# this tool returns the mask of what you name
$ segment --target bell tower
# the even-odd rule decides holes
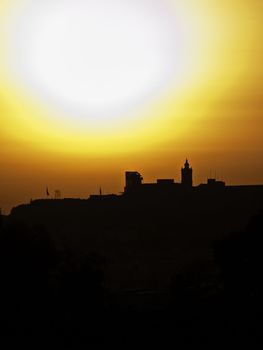
[[[193,171],[187,159],[184,165],[184,168],[181,169],[181,182],[183,186],[188,187],[192,187],[193,185],[192,175]]]

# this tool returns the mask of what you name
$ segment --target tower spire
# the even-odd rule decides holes
[[[190,166],[188,159],[186,157],[185,165],[184,163],[184,168],[181,169],[181,181],[182,185],[186,186],[187,187],[192,187],[193,183],[192,176],[192,172],[193,172],[191,167]]]

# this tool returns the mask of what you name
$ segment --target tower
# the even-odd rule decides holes
[[[142,183],[143,178],[142,177],[140,173],[131,171],[126,171],[125,176],[126,184],[125,189],[124,189],[126,193],[138,189]]]
[[[184,165],[184,168],[181,169],[181,182],[183,186],[188,187],[192,187],[193,183],[192,176],[193,171],[187,159]]]

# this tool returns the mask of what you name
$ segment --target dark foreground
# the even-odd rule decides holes
[[[176,344],[243,345],[259,344],[262,340],[263,330],[263,259],[262,251],[263,241],[263,212],[258,212],[242,230],[227,235],[211,244],[212,257],[196,260],[180,269],[176,269],[168,285],[157,288],[134,288],[114,287],[107,283],[105,277],[108,261],[99,254],[77,254],[66,245],[56,243],[46,230],[37,226],[31,226],[20,221],[1,217],[0,228],[0,276],[1,280],[0,297],[1,342],[20,347],[24,344],[38,348],[54,345],[75,349],[91,344],[151,345]]]

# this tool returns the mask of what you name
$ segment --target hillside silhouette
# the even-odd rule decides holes
[[[223,183],[213,180],[204,185],[193,187],[191,173],[186,171],[186,180],[177,185],[172,179],[161,179],[155,184],[142,184],[141,174],[127,171],[124,195],[92,196],[88,200],[72,199],[57,199],[35,200],[30,203],[14,208],[8,217],[0,216],[0,271],[2,286],[0,295],[2,333],[14,339],[52,339],[58,345],[64,344],[76,348],[92,343],[138,344],[139,338],[144,344],[185,343],[213,344],[228,341],[238,344],[246,342],[260,341],[263,311],[262,299],[263,287],[262,273],[263,263],[261,255],[263,223],[263,186],[227,186]],[[191,168],[186,162],[185,168]]]
[[[116,289],[160,289],[167,288],[174,270],[180,270],[184,265],[188,265],[195,259],[212,258],[211,246],[215,240],[223,238],[227,233],[242,229],[248,222],[250,218],[262,208],[263,186],[243,189],[235,189],[227,188],[211,190],[206,188],[183,188],[170,193],[169,191],[125,194],[121,196],[99,196],[85,200],[72,199],[56,200],[36,200],[30,204],[17,207],[12,210],[10,218],[23,221],[32,226],[37,225],[45,227],[58,245],[62,242],[78,255],[95,253],[104,257],[107,261],[106,282],[109,287]]]

